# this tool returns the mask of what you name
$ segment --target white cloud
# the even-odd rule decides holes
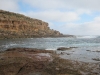
[[[95,18],[94,17],[94,21],[86,23],[87,27],[89,30],[90,34],[94,34],[95,35],[99,34],[100,36],[100,16]]]
[[[24,15],[27,15],[31,17],[41,19],[46,21],[50,21],[63,22],[70,22],[75,21],[80,19],[79,15],[77,13],[73,12],[69,12],[55,11],[47,11],[35,12],[31,11],[33,12],[29,12]]]
[[[67,6],[63,5],[63,1],[59,0],[22,0],[25,2],[34,7],[44,9],[51,9],[49,10],[54,9],[63,8]]]
[[[19,8],[17,2],[19,0],[0,0],[0,9],[4,10],[11,11],[15,12],[19,10]]]
[[[82,24],[69,23],[64,25],[60,25],[62,26],[57,29],[61,31],[61,32],[67,34],[65,33],[69,34],[80,35],[100,35],[100,15],[99,17],[95,17],[93,21],[89,22],[86,22]]]
[[[42,9],[47,9],[45,10],[50,9],[64,9],[64,10],[68,9],[72,9],[77,10],[78,9],[91,10],[97,10],[98,11],[99,10],[100,12],[100,0],[22,0],[25,2],[30,4],[31,6]]]

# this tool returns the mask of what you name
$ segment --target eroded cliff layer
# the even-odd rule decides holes
[[[44,22],[41,20],[36,19],[25,16],[24,15],[11,12],[2,10],[0,10],[0,38],[19,38],[34,37],[52,37],[63,36],[60,32],[49,28],[48,23]]]

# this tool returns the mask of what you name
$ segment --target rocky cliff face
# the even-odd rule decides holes
[[[59,31],[55,31],[55,30],[49,28],[48,23],[44,22],[41,20],[31,18],[23,15],[7,11],[0,10],[0,38],[19,38],[34,37],[53,37],[62,36],[62,35]]]

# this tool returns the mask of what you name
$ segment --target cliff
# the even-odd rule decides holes
[[[60,32],[49,28],[48,23],[44,22],[44,21],[28,17],[24,15],[20,14],[7,11],[1,10],[0,11],[0,38],[23,38],[38,37],[53,37],[62,36],[64,35],[60,33]]]

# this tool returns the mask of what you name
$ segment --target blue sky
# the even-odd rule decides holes
[[[100,35],[100,0],[0,0],[0,9],[14,12],[23,14],[30,17],[39,19],[49,23],[49,27],[52,29],[54,29],[60,31],[60,32],[65,34],[82,35]]]

